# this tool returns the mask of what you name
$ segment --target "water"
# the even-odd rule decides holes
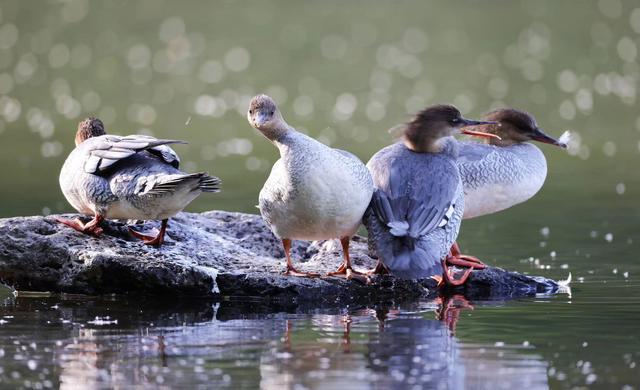
[[[112,133],[146,133],[191,141],[189,145],[177,147],[187,171],[206,170],[224,179],[223,193],[199,198],[188,210],[226,209],[253,212],[257,194],[277,156],[275,149],[248,126],[244,114],[249,97],[263,91],[275,96],[288,122],[329,144],[352,151],[365,160],[391,140],[385,131],[428,103],[454,102],[469,118],[506,104],[533,112],[546,132],[558,136],[568,128],[578,136],[569,153],[543,145],[550,171],[544,189],[531,201],[499,214],[464,222],[460,238],[462,249],[493,265],[558,279],[573,275],[572,293],[502,302],[455,302],[448,318],[458,317],[453,336],[450,322],[437,320],[440,302],[400,303],[392,307],[281,308],[253,302],[141,301],[133,298],[13,297],[8,289],[0,289],[0,387],[129,387],[133,386],[238,387],[380,388],[426,384],[432,388],[569,387],[640,388],[640,343],[638,333],[640,293],[638,250],[640,123],[637,99],[639,83],[640,7],[632,2],[604,0],[578,6],[572,1],[348,3],[306,2],[195,2],[141,1],[136,3],[75,1],[38,3],[7,0],[0,3],[0,181],[0,216],[43,214],[71,211],[58,189],[57,173],[71,147],[75,125],[86,115],[99,115]]]
[[[594,384],[614,388],[637,384],[639,353],[637,335],[637,286],[609,278],[608,283],[618,298],[593,295],[594,286],[587,283],[576,285],[572,296],[542,297],[505,302],[470,302],[455,296],[449,301],[416,302],[387,307],[341,307],[330,310],[290,309],[265,306],[256,302],[159,301],[120,298],[36,297],[6,298],[3,303],[3,319],[0,328],[0,383],[13,387],[95,388],[141,386],[167,386],[250,388],[295,388],[299,385],[310,388],[396,388],[400,385],[423,385],[433,388],[511,388],[525,386],[531,388],[568,387]],[[586,311],[594,305],[601,309],[596,313]]]

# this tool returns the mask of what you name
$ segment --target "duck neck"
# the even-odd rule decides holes
[[[94,129],[83,127],[77,130],[75,138],[75,145],[77,146],[86,140],[90,138],[99,136],[107,134],[103,131],[105,130],[98,129]]]
[[[483,143],[499,147],[505,147],[512,146],[518,144],[523,142],[507,138],[498,139],[494,138],[482,138]]]
[[[501,147],[507,147],[524,142],[528,139],[519,132],[511,125],[507,123],[503,125],[491,125],[485,126],[481,131],[499,136],[501,138],[482,138],[482,141],[487,144],[496,146]]]
[[[443,137],[435,137],[417,133],[416,136],[411,136],[407,133],[403,140],[406,147],[414,152],[423,153],[440,153],[447,148],[449,142],[453,140],[453,137],[449,136]]]
[[[272,137],[267,137],[279,150],[282,156],[290,149],[293,142],[296,137],[294,136],[299,133],[293,128],[288,125],[289,124],[284,123],[281,127],[279,127],[272,132]]]
[[[286,122],[282,117],[279,112],[276,112],[274,118],[268,127],[257,128],[265,137],[273,143],[277,145],[280,139],[282,139],[286,134],[292,130],[292,129]]]

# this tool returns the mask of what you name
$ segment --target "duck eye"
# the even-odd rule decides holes
[[[272,111],[271,110],[270,115],[273,115],[274,113],[274,111]]]
[[[253,110],[250,109],[249,112],[250,116],[251,115],[253,114]]]
[[[452,124],[456,124],[460,122],[460,119],[458,118],[453,118],[451,121]]]

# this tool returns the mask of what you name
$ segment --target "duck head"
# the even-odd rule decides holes
[[[477,121],[464,118],[458,109],[451,105],[434,105],[426,108],[421,111],[409,122],[402,126],[404,144],[410,149],[417,152],[427,152],[436,153],[441,151],[443,146],[442,141],[446,138],[461,133],[482,137],[498,138],[498,135],[467,129],[464,127],[493,124],[497,122],[485,121]]]
[[[103,123],[100,119],[93,117],[89,117],[78,123],[77,131],[75,138],[75,142],[76,146],[77,146],[88,138],[100,136],[106,134]]]
[[[257,95],[251,100],[247,114],[247,118],[250,124],[267,138],[272,141],[275,141],[280,138],[283,134],[289,130],[289,127],[283,118],[274,100],[270,97],[266,95]]]
[[[555,145],[563,148],[567,148],[567,145],[548,135],[539,127],[534,117],[529,113],[511,108],[504,108],[490,112],[483,117],[489,121],[499,122],[499,125],[482,126],[482,131],[498,135],[500,139],[493,138],[488,139],[489,143],[498,146],[507,146],[528,141],[535,141]]]

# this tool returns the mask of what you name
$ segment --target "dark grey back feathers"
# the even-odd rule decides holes
[[[172,174],[171,169],[179,167],[180,160],[177,154],[167,145],[185,143],[184,141],[159,139],[150,136],[140,135],[119,136],[115,135],[104,135],[102,136],[89,138],[80,145],[88,155],[84,165],[85,172],[97,175],[108,175],[113,171],[109,168],[132,166],[130,168],[138,174],[134,167],[138,167],[148,172],[143,181],[144,185],[139,190],[139,194],[158,195],[163,195],[175,192],[182,188],[189,191],[219,192],[220,179],[204,172],[188,174],[177,171]],[[154,168],[159,163],[163,163],[173,167],[169,170]]]

